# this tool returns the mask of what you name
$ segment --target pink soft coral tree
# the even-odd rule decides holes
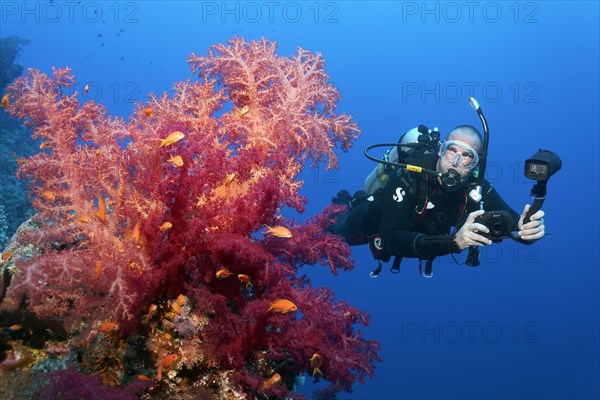
[[[333,208],[301,225],[278,215],[283,205],[302,212],[306,201],[298,192],[302,182],[296,179],[305,162],[326,162],[329,169],[338,166],[334,148],[348,149],[360,132],[349,115],[334,113],[340,94],[328,81],[322,56],[300,49],[292,58],[278,57],[275,43],[234,38],[226,45],[214,45],[207,56],[190,55],[189,64],[201,80],[176,83],[172,95],[152,96],[147,104],[139,105],[128,122],[107,115],[106,108],[91,101],[80,106],[76,93],[67,94],[75,81],[69,69],[56,69],[52,78],[32,69],[9,87],[10,113],[27,121],[44,144],[44,150],[21,164],[19,174],[30,179],[36,213],[35,222],[39,228],[22,234],[18,242],[35,244],[35,254],[16,258],[18,268],[1,307],[10,310],[23,304],[43,317],[61,317],[69,330],[80,329],[82,321],[91,327],[103,321],[117,321],[124,332],[133,331],[144,309],[160,298],[186,293],[196,314],[208,316],[200,338],[210,364],[233,370],[236,381],[249,390],[259,390],[263,381],[276,371],[288,378],[312,371],[308,359],[315,353],[322,355],[324,376],[336,388],[349,390],[353,382],[372,374],[379,344],[364,340],[355,325],[368,323],[367,315],[341,301],[336,301],[331,290],[312,288],[306,278],[297,276],[298,267],[308,264],[327,264],[333,272],[352,268],[348,246],[326,230],[336,213]],[[291,239],[257,236],[264,224],[288,226],[294,235]],[[270,302],[284,298],[297,304],[299,312],[288,314],[268,312]],[[186,137],[165,147],[160,141],[178,130]],[[235,275],[227,279],[216,279],[215,272],[225,267]],[[282,384],[267,389],[280,396],[288,395]],[[236,280],[238,273],[250,276],[252,287]],[[184,165],[168,161],[179,155]],[[159,228],[169,221],[171,229]]]

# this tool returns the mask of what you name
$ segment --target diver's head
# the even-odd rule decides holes
[[[443,175],[438,181],[443,189],[450,192],[458,191],[463,188],[469,177],[473,172],[477,166],[479,161],[479,152],[482,146],[483,141],[481,135],[477,129],[469,125],[460,125],[450,132],[445,141],[440,145],[439,158],[437,164],[437,171]]]

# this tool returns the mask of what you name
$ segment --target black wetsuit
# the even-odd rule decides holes
[[[368,236],[379,234],[382,240],[384,253],[390,256],[397,256],[427,259],[461,251],[451,235],[452,227],[460,228],[466,220],[468,214],[479,209],[479,204],[468,198],[469,185],[457,193],[444,193],[436,182],[417,183],[423,177],[399,168],[390,177],[385,187],[375,197],[374,201],[364,203],[354,208],[340,220],[334,231],[342,235],[350,245],[359,245],[368,243]],[[482,192],[485,211],[505,210],[509,212],[514,219],[512,230],[518,230],[519,215],[503,200],[489,182],[485,181]],[[517,240],[530,245],[531,241]]]

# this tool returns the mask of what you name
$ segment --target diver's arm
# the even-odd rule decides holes
[[[420,258],[427,259],[452,253],[460,253],[461,250],[456,242],[454,241],[452,236],[443,234],[437,235],[431,235],[418,233],[397,229],[388,232],[382,236],[385,251],[392,255],[397,255],[412,258]]]
[[[391,176],[383,192],[382,212],[380,225],[384,249],[388,254],[406,257],[427,259],[461,251],[451,235],[430,235],[408,231],[416,201],[417,182],[412,174],[403,170],[398,171]]]

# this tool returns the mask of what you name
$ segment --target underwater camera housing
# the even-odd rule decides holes
[[[502,210],[498,211],[489,211],[476,218],[474,222],[479,223],[485,226],[489,229],[489,233],[479,232],[477,233],[485,237],[493,242],[497,243],[501,242],[504,238],[511,237],[512,226],[513,224],[513,219],[509,212]]]

